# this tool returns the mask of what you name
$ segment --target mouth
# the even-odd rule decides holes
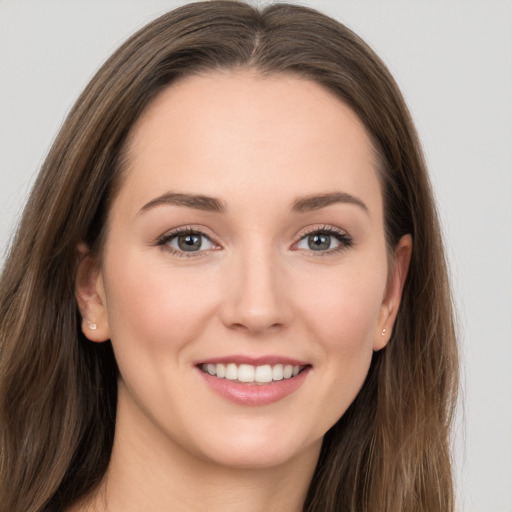
[[[269,384],[280,381],[293,379],[310,366],[308,365],[274,364],[275,365],[266,364],[262,365],[238,364],[232,362],[230,363],[203,363],[197,366],[201,371],[213,377],[217,378],[245,384],[262,385]]]
[[[263,406],[272,404],[294,394],[303,386],[312,367],[308,362],[279,356],[250,357],[240,354],[230,356],[200,361],[195,365],[203,380],[210,389],[232,403],[243,406]]]

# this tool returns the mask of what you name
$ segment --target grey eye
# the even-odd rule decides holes
[[[178,245],[181,250],[186,251],[195,251],[200,250],[202,241],[201,240],[201,236],[193,234],[188,234],[184,235],[177,236]]]
[[[168,246],[175,250],[185,252],[195,252],[210,249],[213,247],[213,243],[206,236],[199,233],[183,233],[173,236],[167,243]]]
[[[313,251],[325,251],[333,249],[341,245],[341,241],[334,236],[327,233],[318,232],[312,233],[302,238],[299,242],[297,248],[302,249]]]

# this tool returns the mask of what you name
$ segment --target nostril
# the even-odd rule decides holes
[[[232,329],[237,331],[250,333],[256,335],[265,333],[274,332],[284,327],[284,324],[276,322],[272,323],[268,322],[263,318],[246,318],[244,322],[235,322],[227,326]]]

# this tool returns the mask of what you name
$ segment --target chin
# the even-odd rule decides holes
[[[268,433],[258,432],[247,430],[243,433],[239,431],[236,435],[221,435],[216,438],[212,437],[207,446],[203,446],[201,450],[202,457],[221,466],[239,469],[262,469],[276,467],[284,465],[302,457],[318,459],[323,437],[312,440],[307,439],[294,439],[292,434],[284,429],[279,429]]]

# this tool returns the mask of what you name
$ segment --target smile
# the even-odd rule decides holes
[[[242,364],[230,363],[226,364],[220,363],[205,363],[199,366],[203,372],[221,379],[225,379],[242,383],[266,384],[296,377],[306,366],[301,365],[279,364],[272,365],[268,364],[257,366],[246,364]]]
[[[196,368],[203,381],[212,391],[233,403],[244,406],[263,406],[271,404],[292,395],[302,387],[313,367],[309,362],[277,356],[266,356],[258,358],[253,358],[242,355],[238,355],[197,362]]]

